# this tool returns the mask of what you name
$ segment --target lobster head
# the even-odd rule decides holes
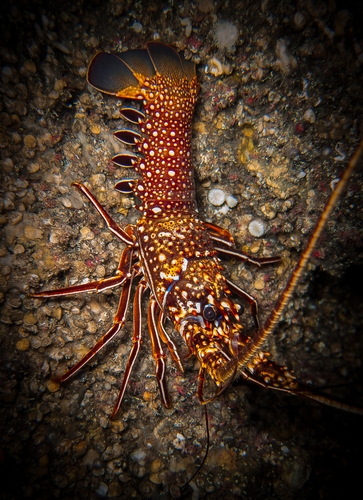
[[[207,371],[216,384],[220,385],[221,381],[218,375],[219,369],[237,355],[241,334],[243,327],[240,322],[241,306],[232,300],[231,293],[226,280],[222,274],[222,267],[217,258],[211,257],[207,259],[197,259],[188,263],[179,280],[174,282],[170,287],[164,301],[165,307],[176,328],[182,336],[191,351],[199,360],[202,371]]]

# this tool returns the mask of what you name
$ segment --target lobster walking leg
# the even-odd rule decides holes
[[[263,265],[267,265],[281,262],[281,257],[277,256],[266,257],[256,258],[242,252],[241,252],[234,248],[230,248],[226,247],[226,248],[218,246],[214,246],[214,249],[219,253],[226,256],[231,256],[252,264],[257,265],[259,268]]]
[[[128,278],[125,282],[122,291],[119,302],[118,310],[117,310],[112,327],[108,331],[82,359],[63,375],[55,379],[56,381],[61,382],[65,381],[78,371],[89,361],[109,342],[114,338],[116,334],[120,331],[124,324],[129,302],[132,282],[132,278]]]
[[[142,329],[141,331],[142,323],[141,319],[142,317],[142,303],[141,303],[143,294],[148,286],[143,280],[138,285],[135,292],[133,304],[134,305],[133,312],[133,327],[132,348],[129,355],[119,393],[115,406],[112,413],[111,418],[115,417],[119,409],[124,396],[125,391],[135,362],[139,352],[142,341]]]
[[[116,223],[98,201],[92,194],[83,184],[77,182],[71,183],[80,190],[89,200],[104,220],[109,230],[114,234],[122,241],[126,244],[132,246],[134,243],[134,239],[131,234],[127,233],[127,229],[131,230],[130,225],[124,230]]]
[[[258,303],[256,299],[245,291],[236,285],[235,283],[228,279],[226,279],[226,281],[230,289],[234,294],[239,296],[244,300],[250,305],[250,311],[254,321],[256,328],[259,328],[260,326],[258,315]]]
[[[130,270],[132,259],[133,249],[129,247],[124,250],[121,256],[119,264],[116,273],[118,274],[112,277],[103,279],[96,281],[55,290],[48,290],[31,294],[32,297],[39,298],[61,297],[85,292],[99,292],[119,286],[123,285],[130,276]]]
[[[184,368],[181,362],[181,360],[176,347],[169,335],[164,328],[165,314],[161,309],[157,322],[157,327],[159,335],[163,342],[167,344],[169,351],[171,355],[181,372],[184,372]]]
[[[151,298],[149,302],[148,315],[148,324],[150,337],[151,339],[153,356],[156,364],[156,376],[161,396],[162,402],[166,408],[170,408],[170,404],[166,386],[165,375],[166,370],[165,357],[160,343],[158,331],[158,320],[157,315],[158,307],[157,303],[155,299]]]

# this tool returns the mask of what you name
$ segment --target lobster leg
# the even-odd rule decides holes
[[[104,220],[109,230],[114,234],[122,241],[126,244],[130,246],[134,246],[134,239],[131,234],[127,233],[127,227],[125,231],[116,223],[98,201],[92,194],[83,184],[77,182],[71,183],[84,194],[92,204]]]
[[[141,302],[143,294],[147,288],[147,284],[142,280],[138,285],[135,292],[133,304],[134,305],[133,312],[133,328],[132,347],[127,362],[122,382],[117,400],[111,416],[111,419],[115,417],[120,407],[132,370],[134,364],[138,355],[142,341],[141,321],[142,315],[142,304]]]
[[[217,398],[218,398],[220,394],[224,392],[234,380],[235,376],[235,372],[233,374],[228,381],[224,383],[214,395],[207,399],[204,399],[203,393],[204,391],[204,385],[205,379],[206,369],[201,366],[199,370],[198,377],[198,382],[197,393],[200,404],[205,405],[213,401]]]
[[[208,231],[212,240],[217,241],[223,244],[230,246],[234,246],[234,239],[230,232],[227,230],[217,225],[207,222],[202,222]]]
[[[119,286],[125,283],[125,281],[129,278],[133,252],[133,248],[126,248],[122,253],[116,273],[118,274],[115,276],[88,283],[73,286],[60,289],[32,293],[31,296],[38,298],[49,298],[57,296],[66,296],[83,292],[90,292],[94,291],[99,292]]]
[[[63,382],[67,380],[78,371],[100,351],[109,341],[113,339],[123,326],[129,302],[132,282],[132,276],[131,278],[127,278],[123,287],[119,303],[118,309],[116,313],[112,327],[108,331],[82,359],[63,375],[54,379],[56,382]]]
[[[181,372],[184,372],[184,368],[181,362],[180,356],[174,343],[166,331],[163,324],[165,319],[165,313],[161,310],[159,314],[159,317],[157,321],[157,327],[158,333],[163,342],[167,344],[170,353],[178,367]]]
[[[245,291],[239,287],[233,282],[230,279],[229,281],[226,277],[226,282],[228,285],[230,290],[235,294],[239,296],[244,300],[250,305],[250,311],[254,321],[256,328],[259,329],[260,325],[258,315],[258,303],[256,299]]]
[[[277,263],[281,262],[281,257],[277,256],[265,257],[256,258],[244,253],[239,251],[234,248],[226,248],[217,246],[213,246],[215,250],[223,255],[231,256],[252,264],[259,266]]]
[[[151,339],[153,356],[156,364],[156,376],[163,405],[167,408],[169,408],[170,404],[167,391],[165,377],[166,370],[165,355],[163,352],[160,342],[158,331],[158,321],[157,317],[158,304],[154,298],[150,298],[148,312],[148,324],[150,337]]]

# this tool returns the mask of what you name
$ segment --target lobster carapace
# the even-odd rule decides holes
[[[142,333],[142,298],[145,292],[149,292],[148,326],[156,368],[156,375],[163,404],[169,406],[165,377],[165,358],[161,342],[166,344],[175,362],[182,369],[181,361],[175,345],[165,328],[166,319],[170,320],[200,364],[198,394],[200,401],[204,404],[203,385],[206,373],[219,387],[219,394],[237,374],[262,386],[300,395],[352,411],[352,407],[334,402],[329,398],[311,391],[298,381],[292,372],[270,360],[263,350],[263,342],[276,324],[310,256],[327,218],[356,163],[362,147],[351,161],[337,188],[331,196],[321,218],[284,291],[263,327],[259,325],[257,303],[252,296],[226,277],[219,256],[233,256],[258,266],[280,262],[278,257],[253,258],[235,249],[233,236],[226,230],[198,219],[195,197],[194,177],[191,159],[191,127],[198,86],[194,65],[171,47],[160,43],[149,43],[145,50],[132,50],[118,54],[98,53],[89,64],[88,82],[99,91],[122,98],[142,100],[143,111],[128,107],[121,108],[121,115],[127,120],[139,125],[140,130],[117,130],[114,135],[123,144],[134,146],[137,151],[118,154],[113,157],[113,162],[121,167],[133,167],[141,178],[135,179],[126,178],[117,183],[116,189],[125,193],[134,192],[140,200],[139,209],[142,215],[136,224],[121,229],[83,184],[74,183],[89,200],[103,218],[110,230],[127,245],[121,256],[117,276],[63,289],[34,293],[34,297],[46,297],[63,296],[81,292],[100,291],[122,285],[118,309],[112,326],[84,358],[58,380],[64,381],[76,372],[119,332],[123,326],[135,278],[139,279],[134,296],[134,327],[132,345],[118,399],[112,415],[118,411],[136,358],[140,348]],[[255,333],[248,335],[242,325],[237,298],[248,303],[256,328]]]

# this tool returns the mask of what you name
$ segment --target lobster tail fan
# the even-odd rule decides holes
[[[117,53],[117,57],[124,61],[129,68],[133,74],[139,81],[141,83],[146,77],[151,78],[155,76],[155,69],[148,52],[146,49],[138,49],[134,50],[130,50],[122,53]]]
[[[151,42],[147,44],[147,49],[151,59],[156,71],[161,75],[168,78],[173,79],[183,79],[186,75],[179,54],[170,46],[155,42]]]
[[[129,98],[142,99],[140,92],[140,83],[132,71],[125,62],[116,55],[102,52],[94,56],[89,66],[87,76],[87,80],[89,84],[98,90],[107,94],[113,95],[124,98]]]

